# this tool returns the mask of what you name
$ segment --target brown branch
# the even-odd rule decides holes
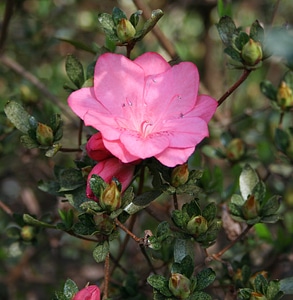
[[[110,254],[108,253],[105,260],[104,269],[104,281],[103,285],[104,287],[103,298],[101,299],[108,299],[109,286],[110,276]]]
[[[42,94],[50,100],[62,110],[64,115],[65,115],[76,124],[76,121],[71,114],[68,113],[68,107],[60,101],[61,100],[49,91],[49,90],[36,76],[29,72],[17,62],[5,55],[1,55],[3,56],[0,56],[0,60],[4,65],[32,83]]]
[[[116,225],[119,227],[132,238],[135,242],[140,243],[141,243],[141,238],[139,238],[134,234],[125,226],[116,218],[115,221]]]
[[[164,34],[158,26],[156,25],[152,30],[152,32],[156,37],[162,46],[170,56],[172,59],[176,59],[178,58],[178,54],[177,54],[175,49],[173,45],[169,40]],[[151,11],[147,4],[145,4],[145,1],[139,0],[133,0],[134,3],[139,10],[142,10],[143,13],[142,14],[145,19],[149,19],[151,16]]]
[[[218,101],[218,106],[219,106],[235,91],[247,78],[251,72],[251,70],[244,69],[244,70],[241,77],[239,79],[232,87],[227,90],[224,94]]]

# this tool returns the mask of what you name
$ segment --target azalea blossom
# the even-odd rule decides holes
[[[100,300],[100,289],[95,285],[91,285],[89,286],[88,286],[76,293],[72,300]]]
[[[154,157],[163,164],[170,167],[185,163],[194,150],[197,144],[209,135],[207,124],[216,110],[217,102],[211,97],[204,95],[198,95],[199,76],[197,68],[192,62],[183,62],[171,67],[163,57],[156,53],[149,52],[140,56],[133,61],[120,54],[105,53],[98,58],[95,68],[94,77],[94,86],[82,88],[72,93],[68,99],[69,106],[84,121],[86,126],[92,126],[101,132],[104,146],[116,157],[125,163],[147,158]]]
[[[86,191],[87,197],[99,201],[95,196],[91,190],[89,181],[93,174],[100,176],[105,182],[110,183],[114,176],[121,184],[122,188],[121,192],[124,192],[131,182],[134,172],[135,168],[135,164],[127,164],[123,163],[115,157],[111,157],[103,160],[97,163],[93,168],[89,174],[87,184]]]
[[[89,157],[96,161],[100,161],[105,159],[108,158],[113,157],[113,156],[110,151],[107,150],[104,145],[101,133],[100,132],[96,132],[98,133],[93,134],[86,144],[86,150]]]

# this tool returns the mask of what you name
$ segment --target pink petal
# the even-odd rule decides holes
[[[181,164],[185,163],[194,151],[195,147],[191,147],[189,148],[168,148],[162,152],[162,153],[155,156],[162,164],[169,167],[173,167],[179,164]]]
[[[125,110],[125,106],[130,106],[135,108],[141,104],[142,100],[144,81],[144,72],[141,67],[122,55],[107,53],[100,56],[95,66],[94,83],[95,95],[106,109],[114,116],[123,117]]]
[[[142,137],[140,134],[129,131],[125,131],[121,136],[121,141],[125,146],[128,151],[133,155],[139,157],[143,159],[151,157],[156,155],[160,153],[168,147],[169,145],[168,133],[155,133],[151,134],[146,137]]]
[[[97,133],[91,136],[86,145],[86,149],[88,156],[94,160],[99,161],[103,160],[107,158],[112,157],[112,155],[105,147],[103,141],[102,136],[100,132]]]
[[[169,64],[162,56],[157,53],[153,52],[147,52],[138,57],[134,60],[135,63],[141,67],[144,71],[144,75],[146,76],[159,74],[164,72],[171,68]]]
[[[196,102],[199,82],[199,77],[197,69],[194,64],[188,62],[184,62],[176,65],[164,73],[154,76],[150,76],[146,78],[144,100],[145,98],[145,106],[147,107],[148,115],[154,119],[165,120],[176,117],[182,113],[183,115],[194,107]]]
[[[187,117],[199,117],[207,122],[209,122],[216,110],[218,104],[216,100],[209,96],[205,95],[199,95],[197,99],[197,101],[196,105],[193,110],[186,114]]]

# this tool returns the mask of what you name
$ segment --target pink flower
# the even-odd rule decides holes
[[[163,164],[170,167],[185,163],[194,150],[197,144],[205,137],[209,135],[207,124],[216,110],[217,102],[211,97],[204,95],[198,95],[199,77],[197,68],[193,63],[183,62],[172,67],[157,53],[146,53],[131,61],[122,55],[107,53],[100,56],[95,66],[94,87],[86,87],[72,93],[68,99],[69,105],[78,116],[83,119],[86,125],[98,129],[101,133],[104,145],[111,153],[125,163],[133,162],[138,159],[145,159],[151,157],[155,157]]]
[[[125,164],[115,157],[110,157],[112,158],[105,159],[96,164],[89,174],[87,184],[86,191],[87,197],[96,200],[98,200],[93,193],[90,188],[89,180],[93,174],[100,176],[105,182],[110,183],[113,177],[117,178],[120,183],[121,183],[122,187],[122,192],[124,192],[129,185],[133,177],[135,166],[134,164]]]
[[[112,157],[114,157],[113,156],[110,151],[107,150],[104,145],[103,142],[102,136],[100,132],[97,133],[91,136],[86,145],[86,149],[88,156],[94,160],[99,161]]]
[[[100,290],[97,286],[93,285],[89,285],[91,286],[88,286],[76,293],[72,300],[100,300]]]

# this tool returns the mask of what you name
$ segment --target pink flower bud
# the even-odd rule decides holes
[[[277,94],[277,101],[278,103],[281,107],[283,109],[289,108],[293,106],[293,95],[292,91],[285,81],[282,81],[278,89]]]
[[[188,222],[187,227],[188,232],[196,236],[197,236],[206,232],[208,228],[208,223],[206,219],[202,216],[195,216]]]
[[[130,41],[135,35],[136,33],[136,31],[134,27],[131,23],[131,22],[126,19],[122,18],[119,22],[116,29],[117,29],[117,34],[119,38],[122,43]]]
[[[89,157],[96,161],[100,161],[111,157],[113,156],[110,151],[108,151],[105,147],[103,142],[101,133],[99,132],[91,136],[86,145],[86,150],[88,154]]]
[[[92,199],[97,200],[90,188],[89,180],[93,174],[100,176],[105,182],[110,183],[114,177],[121,183],[122,187],[122,193],[126,190],[130,183],[132,179],[134,172],[135,166],[132,164],[126,164],[122,163],[118,158],[113,157],[101,161],[93,168],[88,177],[87,188],[86,192],[88,197]]]
[[[103,208],[112,211],[114,211],[120,208],[121,204],[121,193],[115,181],[113,179],[111,182],[105,189],[102,193],[99,202],[102,207]]]
[[[239,139],[240,138],[235,138],[229,143],[226,149],[226,155],[229,161],[237,161],[242,158],[245,153],[245,146],[243,140]]]
[[[189,279],[185,276],[179,273],[173,273],[170,278],[169,281],[169,288],[175,297],[178,297],[178,299],[185,299],[189,297],[190,293],[190,287],[191,283]]]
[[[252,219],[257,217],[260,209],[260,204],[258,200],[253,196],[255,195],[250,195],[244,204],[242,208],[242,211],[244,216],[247,220]]]
[[[263,56],[261,44],[259,42],[255,41],[252,39],[251,39],[243,46],[241,54],[242,58],[248,66],[254,66],[256,65],[262,60]]]
[[[77,293],[75,295],[72,300],[100,300],[100,290],[97,286],[93,285],[90,285],[81,290]]]
[[[48,126],[42,123],[38,123],[36,131],[36,137],[39,143],[43,146],[48,146],[52,145],[54,139],[53,130]]]

